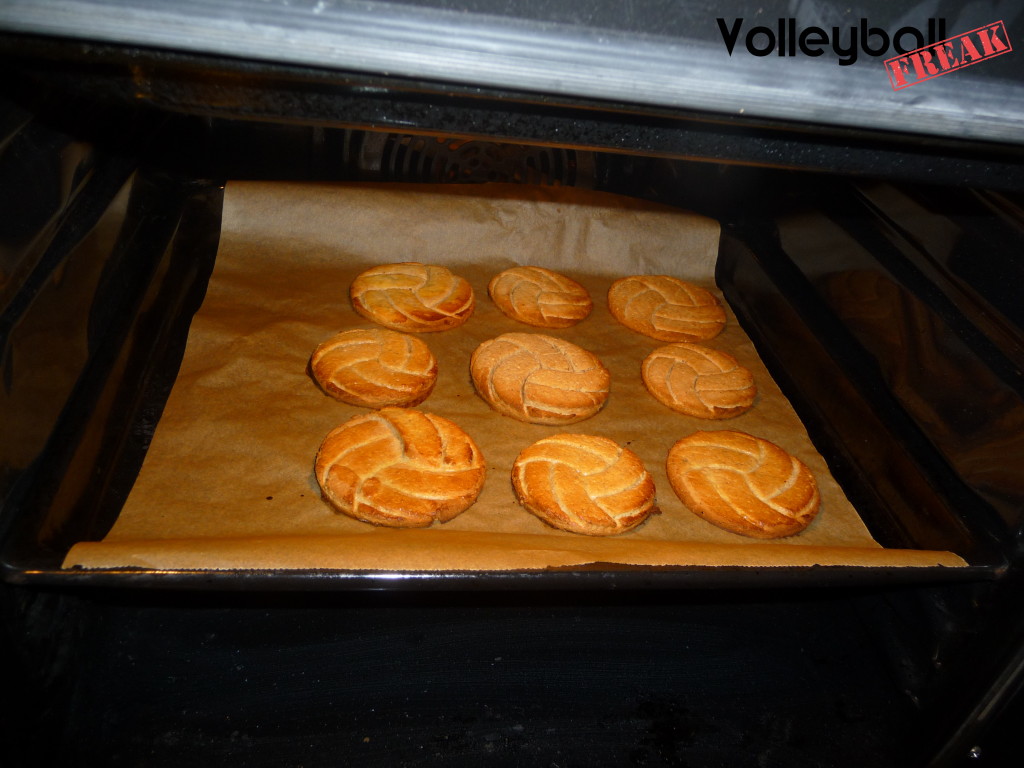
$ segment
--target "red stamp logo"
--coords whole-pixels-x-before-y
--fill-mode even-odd
[[[921,83],[939,76],[1013,51],[1003,21],[993,23],[884,61],[893,90],[897,90]]]

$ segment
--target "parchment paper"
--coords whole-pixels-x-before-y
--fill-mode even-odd
[[[205,301],[193,321],[181,369],[135,485],[110,533],[100,542],[79,542],[63,564],[87,568],[245,569],[511,570],[607,563],[643,566],[964,565],[952,553],[882,549],[870,536],[730,311],[727,329],[708,345],[730,352],[753,371],[759,388],[758,401],[749,413],[724,421],[699,420],[673,412],[647,394],[640,377],[641,360],[662,343],[621,327],[607,311],[606,292],[613,279],[630,274],[674,274],[720,293],[713,280],[720,228],[713,220],[616,196],[569,189],[516,186],[314,185],[244,182],[227,185],[221,244]],[[424,530],[380,529],[335,513],[322,499],[312,471],[318,444],[331,429],[363,410],[324,395],[307,373],[308,357],[319,342],[344,329],[370,325],[351,309],[347,287],[360,271],[375,264],[411,260],[447,265],[472,283],[478,304],[472,319],[456,330],[421,335],[439,360],[439,380],[431,397],[417,408],[451,418],[473,436],[488,461],[484,491],[474,506],[453,521]],[[813,470],[822,491],[821,513],[803,534],[765,543],[722,531],[690,513],[672,492],[665,471],[666,453],[676,440],[698,429],[738,429],[767,438],[801,458]],[[614,538],[587,537],[551,529],[517,505],[509,474],[518,452],[539,438],[562,431],[605,435],[635,450],[655,477],[660,512],[637,530]],[[494,412],[474,393],[467,368],[472,351],[485,339],[511,331],[542,332],[567,339],[597,354],[613,374],[610,401],[597,416],[566,428],[524,424]],[[489,277],[514,264],[539,264],[564,272],[585,284],[595,302],[592,316],[573,328],[543,332],[503,316],[486,294]]]

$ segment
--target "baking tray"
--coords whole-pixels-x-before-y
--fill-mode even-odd
[[[778,229],[768,220],[749,215],[741,223],[727,222],[715,277],[740,322],[807,427],[811,438],[882,546],[950,550],[967,560],[965,568],[771,567],[632,567],[599,563],[540,571],[470,572],[409,572],[306,570],[175,571],[147,569],[60,570],[60,562],[74,541],[101,537],[112,525],[136,476],[179,365],[192,315],[200,305],[216,254],[223,187],[162,174],[135,173],[117,193],[129,197],[125,216],[133,223],[109,250],[99,281],[81,287],[92,296],[87,300],[88,355],[38,459],[17,477],[5,502],[4,573],[14,583],[237,589],[415,589],[650,588],[907,583],[995,578],[1006,566],[996,543],[1000,528],[988,507],[957,479],[937,482],[949,469],[878,381],[869,377],[862,347],[843,327],[778,242]],[[56,268],[100,258],[75,246],[51,254],[51,276]],[[892,480],[879,486],[875,456],[885,456]],[[112,200],[109,183],[87,193]],[[9,359],[18,351],[13,334],[6,347]],[[871,441],[852,429],[870,424]],[[93,229],[102,228],[103,215],[93,216]]]

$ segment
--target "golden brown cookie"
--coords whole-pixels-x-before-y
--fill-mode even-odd
[[[435,386],[438,370],[437,362],[427,345],[418,338],[387,329],[374,328],[344,331],[319,344],[310,358],[310,370],[316,381],[327,394],[349,404],[372,408],[391,406],[411,407],[423,402]]]
[[[608,305],[613,316],[627,328],[662,341],[698,342],[714,338],[724,329],[727,315],[717,297],[706,289],[671,276],[627,276],[615,281],[608,291]]]
[[[551,526],[574,533],[601,536],[621,534],[637,527],[656,511],[654,480],[635,453],[605,437],[575,434],[559,434],[539,440],[521,452],[513,464],[512,481],[517,497],[526,509]]]
[[[563,328],[573,326],[587,317],[592,309],[592,301],[586,289],[579,283],[561,274],[542,267],[532,266],[520,266],[503,271],[490,281],[488,291],[493,301],[506,316],[523,323],[543,328]]]
[[[350,286],[350,297],[355,311],[368,319],[393,330],[421,333],[447,330],[463,324],[472,314],[475,304],[474,293],[469,283],[444,267],[413,262],[375,266],[359,274]]]
[[[817,514],[820,500],[819,491],[813,474],[803,463],[770,441],[738,431],[700,431],[678,441],[668,452],[667,473],[673,490],[690,510],[720,528],[749,537],[767,539],[791,536],[805,529]]]
[[[447,522],[468,509],[476,500],[483,486],[485,474],[484,458],[473,440],[456,424],[442,417],[412,409],[390,407],[354,417],[329,433],[321,444],[315,460],[315,475],[325,499],[340,512],[361,521],[387,527],[426,527],[436,522]]]
[[[539,424],[558,425],[574,423],[595,415],[603,406],[609,394],[610,374],[598,358],[590,352],[566,341],[541,334],[508,333],[482,343],[473,353],[470,364],[471,377],[478,393],[494,410],[521,421]]]
[[[711,419],[725,419],[744,413],[752,407],[757,394],[757,390],[752,374],[727,353],[699,345],[687,343],[675,343],[655,349],[644,360],[641,367],[642,380],[652,396],[673,410],[700,418]]]

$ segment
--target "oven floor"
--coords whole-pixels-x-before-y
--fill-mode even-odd
[[[37,665],[16,675],[27,687],[18,738],[30,744],[26,765],[182,766],[477,766],[780,766],[904,767],[913,708],[850,600],[832,596],[711,594],[476,593],[270,595],[135,593],[85,596],[22,595],[19,610]]]

